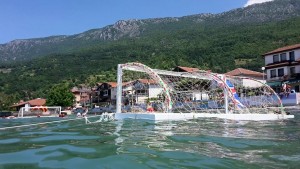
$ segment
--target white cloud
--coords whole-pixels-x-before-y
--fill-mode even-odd
[[[259,3],[269,2],[270,1],[274,1],[272,0],[248,0],[248,1],[244,6],[244,7],[248,7],[247,6]]]

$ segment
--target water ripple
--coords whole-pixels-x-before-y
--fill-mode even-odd
[[[0,152],[0,168],[121,168],[239,168],[298,168],[300,165],[300,148],[299,144],[300,136],[300,119],[297,115],[295,119],[278,121],[255,122],[251,121],[235,121],[212,118],[183,121],[157,122],[138,120],[128,120],[85,125],[83,121],[68,122],[61,124],[49,124],[38,126],[8,130],[0,133],[1,138],[0,143],[1,147]],[[18,124],[24,124],[27,120],[10,122],[4,121],[1,126]],[[36,122],[41,119],[34,119]],[[32,122],[31,119],[26,122]]]

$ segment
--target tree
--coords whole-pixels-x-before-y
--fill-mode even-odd
[[[0,110],[8,110],[12,108],[10,106],[14,103],[18,102],[20,97],[19,95],[15,94],[9,94],[9,95],[2,92],[0,92]]]
[[[63,84],[59,84],[52,87],[49,92],[47,98],[47,103],[45,103],[49,106],[60,106],[65,107],[70,106],[73,104],[74,96],[71,92],[68,84],[66,83],[61,83]]]

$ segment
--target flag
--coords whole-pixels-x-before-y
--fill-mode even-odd
[[[225,75],[218,74],[217,77],[213,76],[212,76],[215,81],[217,82],[218,86],[222,88],[227,88],[224,86],[228,86],[226,87],[231,91],[229,92],[228,93],[229,96],[237,107],[237,108],[241,109],[246,107],[242,104],[240,99],[233,84],[227,79]]]
[[[233,104],[237,105],[238,108],[244,108],[246,107],[242,104],[240,99],[233,84],[224,76],[225,78],[226,85],[227,85],[231,92],[233,96],[233,98],[232,96],[234,102],[236,102]]]

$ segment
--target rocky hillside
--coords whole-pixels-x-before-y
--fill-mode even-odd
[[[202,14],[173,18],[160,18],[140,20],[126,20],[128,21],[121,20],[112,25],[97,29],[90,30],[79,34],[68,36],[55,36],[43,38],[20,40],[15,40],[5,44],[0,44],[0,61],[3,63],[13,61],[21,61],[43,56],[53,53],[68,53],[80,48],[88,47],[94,44],[99,44],[119,40],[123,38],[134,38],[148,36],[152,36],[158,32],[156,31],[167,32],[188,29],[197,29],[202,26],[222,27],[234,24],[253,24],[278,21],[300,16],[300,0],[274,0],[276,1],[253,5],[244,8],[240,8],[219,14]]]
[[[236,9],[228,12],[222,13],[217,15],[218,21],[222,20],[225,23],[257,23],[274,21],[278,21],[285,20],[291,18],[300,16],[300,1],[298,0],[277,0],[273,1],[260,4],[256,4],[243,8]]]

